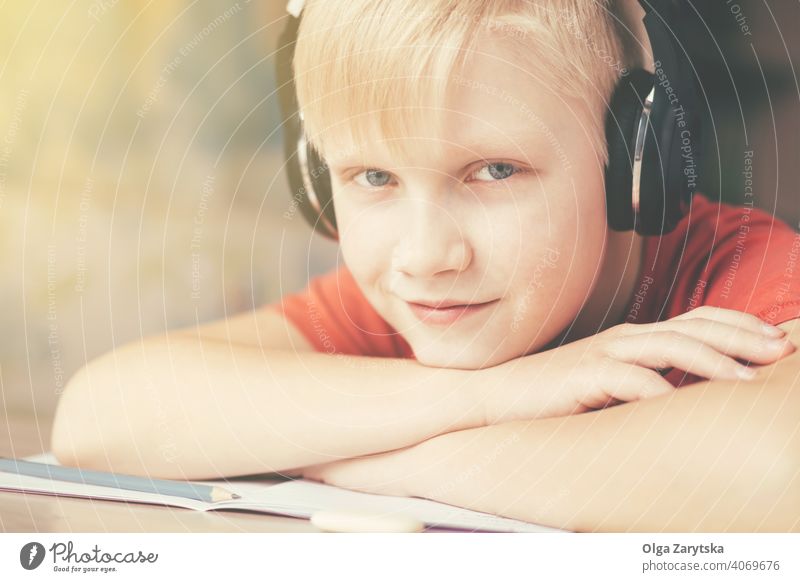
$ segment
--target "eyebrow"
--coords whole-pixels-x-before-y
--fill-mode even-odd
[[[487,147],[492,148],[519,148],[524,149],[524,145],[530,145],[538,141],[538,137],[535,132],[514,130],[514,131],[499,135],[494,135],[490,137],[484,136],[478,136],[472,137],[458,144],[469,151],[472,151]]]
[[[546,137],[543,132],[535,130],[531,131],[521,131],[517,129],[504,134],[491,136],[471,136],[463,142],[452,142],[467,154],[476,155],[483,150],[495,150],[503,148],[517,152],[518,156],[534,145],[541,144]],[[340,159],[329,160],[329,166],[332,171],[340,172],[352,167],[367,167],[371,165],[379,167],[383,164],[375,164],[363,163],[356,156],[346,156]],[[364,156],[365,160],[370,156]]]

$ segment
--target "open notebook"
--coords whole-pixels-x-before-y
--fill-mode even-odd
[[[165,505],[204,511],[234,509],[305,518],[309,518],[317,510],[358,510],[411,516],[435,528],[498,532],[558,532],[563,531],[526,522],[469,510],[425,499],[363,493],[302,479],[290,480],[269,479],[257,476],[215,481],[198,481],[198,483],[215,484],[241,496],[240,499],[212,503],[151,493],[145,493],[106,487],[59,481],[0,472],[0,489],[25,491],[39,493]],[[51,453],[24,458],[30,461],[52,464],[60,464]]]

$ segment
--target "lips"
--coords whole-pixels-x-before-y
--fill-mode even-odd
[[[458,320],[463,317],[480,312],[495,304],[500,299],[496,299],[491,301],[480,303],[460,303],[452,301],[444,301],[433,303],[423,303],[407,301],[410,309],[414,315],[424,323],[437,324],[450,324]]]
[[[446,308],[454,307],[475,305],[479,305],[483,303],[473,302],[449,301],[446,300],[442,301],[435,301],[431,302],[427,301],[409,301],[407,302],[424,307],[441,309]]]

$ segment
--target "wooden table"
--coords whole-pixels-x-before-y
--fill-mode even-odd
[[[16,492],[0,491],[0,532],[241,532],[319,532],[308,520],[239,511],[220,511],[202,512],[188,509],[112,501],[74,498]],[[0,456],[22,457],[46,452],[49,448],[51,418],[40,418],[21,416],[8,416],[0,409]]]

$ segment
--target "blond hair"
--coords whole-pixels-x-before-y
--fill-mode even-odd
[[[341,149],[346,144],[361,144],[373,138],[381,138],[413,135],[423,129],[440,128],[447,95],[447,84],[460,70],[482,31],[510,40],[522,73],[528,70],[544,77],[560,94],[578,96],[605,105],[618,78],[626,73],[626,54],[631,46],[622,29],[626,27],[615,14],[609,0],[307,0],[302,16],[293,61],[296,89],[307,140],[321,155]],[[604,117],[599,108],[593,135],[601,158],[605,161]],[[403,139],[386,141],[387,150],[394,156],[405,155]]]

